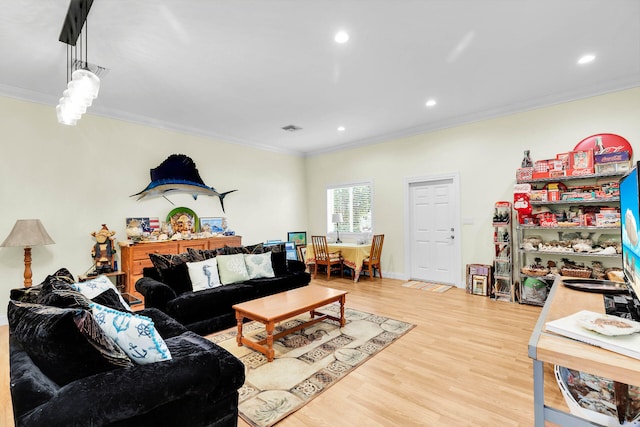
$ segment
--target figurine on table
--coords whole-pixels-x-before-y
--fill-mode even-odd
[[[94,260],[94,269],[95,275],[114,272],[114,262],[116,250],[114,239],[113,236],[117,233],[114,231],[110,231],[106,225],[107,224],[102,224],[102,228],[97,232],[90,233],[97,239],[91,253]]]

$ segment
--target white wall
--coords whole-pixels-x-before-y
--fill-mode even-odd
[[[39,283],[49,274],[64,266],[75,275],[82,274],[92,266],[91,249],[95,241],[90,234],[104,223],[117,233],[115,238],[125,240],[125,218],[135,216],[164,218],[174,207],[185,206],[192,209],[200,216],[227,216],[230,227],[243,237],[243,242],[248,244],[273,239],[286,239],[288,231],[304,230],[306,226],[306,209],[304,185],[304,159],[296,157],[133,124],[85,114],[76,127],[58,125],[54,107],[0,97],[0,201],[2,208],[0,215],[0,242],[7,236],[17,219],[40,218],[56,244],[32,248],[34,284]],[[218,198],[200,196],[195,202],[191,196],[181,194],[168,196],[175,206],[161,198],[138,201],[129,196],[142,190],[150,182],[149,171],[173,153],[184,153],[194,160],[205,183],[221,191],[239,189],[225,198],[226,215],[222,212]],[[19,248],[0,248],[0,319],[5,315],[10,289],[23,285],[23,250]]]
[[[516,169],[520,166],[524,150],[530,149],[533,160],[553,158],[558,153],[572,150],[580,140],[597,133],[616,133],[629,140],[635,151],[640,150],[640,88],[624,91],[443,130],[359,148],[316,156],[307,159],[309,234],[325,233],[326,185],[369,179],[374,180],[374,232],[386,234],[381,268],[389,277],[406,278],[404,270],[404,181],[408,177],[455,173],[460,175],[461,208],[460,217],[474,224],[461,225],[462,265],[470,263],[492,263],[493,254],[491,221],[494,203],[499,200],[511,201]]]
[[[570,150],[582,139],[596,133],[617,133],[628,139],[636,151],[640,148],[640,88],[629,90],[387,142],[303,159],[173,132],[87,115],[74,127],[58,126],[53,107],[0,97],[0,198],[3,208],[0,221],[0,241],[8,234],[17,218],[40,218],[57,244],[33,249],[34,284],[60,267],[66,266],[76,275],[87,270],[92,264],[90,251],[94,241],[90,234],[105,223],[123,240],[125,218],[129,216],[157,216],[163,219],[174,206],[163,199],[136,202],[130,195],[143,189],[149,182],[149,169],[155,167],[171,153],[184,153],[195,159],[204,182],[221,191],[240,189],[225,200],[230,226],[242,235],[245,244],[286,237],[286,231],[306,230],[308,235],[325,233],[326,185],[373,179],[375,231],[386,234],[382,263],[384,272],[390,277],[404,278],[404,182],[407,177],[459,173],[462,200],[460,217],[474,223],[461,226],[462,263],[490,263],[492,259],[492,237],[491,218],[495,200],[510,200],[516,169],[520,164],[524,150],[530,149],[534,160],[554,157],[556,153]],[[0,248],[0,317],[5,314],[10,288],[22,286],[23,254],[20,248]],[[201,216],[222,216],[217,198],[201,197],[196,201],[185,195],[170,196],[176,206],[187,206]]]

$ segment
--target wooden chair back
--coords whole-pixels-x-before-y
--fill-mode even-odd
[[[312,236],[312,242],[316,263],[320,263],[324,262],[329,261],[330,257],[327,243],[326,236]]]
[[[369,262],[374,265],[379,265],[384,239],[384,234],[380,234],[378,235],[374,235],[373,238],[370,251]]]

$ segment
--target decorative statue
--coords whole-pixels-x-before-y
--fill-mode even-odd
[[[94,260],[94,270],[96,274],[110,273],[114,271],[114,262],[116,250],[115,243],[115,239],[112,237],[117,233],[114,231],[110,231],[106,225],[107,224],[102,224],[102,228],[97,232],[90,233],[96,239],[96,243],[93,248],[91,253]]]
[[[533,163],[530,157],[530,150],[525,150],[524,153],[524,155],[521,166],[522,168],[531,167],[533,166]]]

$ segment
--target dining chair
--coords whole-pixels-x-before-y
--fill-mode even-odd
[[[380,262],[382,249],[384,240],[384,234],[381,234],[373,236],[369,257],[365,258],[363,262],[363,272],[368,269],[369,277],[373,279],[375,276],[375,270],[377,269],[380,277],[382,280],[382,275]]]
[[[342,278],[343,276],[343,259],[340,252],[330,253],[328,247],[326,236],[312,236],[312,242],[315,261],[315,265],[313,277],[315,280],[319,267],[323,266],[326,267],[327,273],[327,279],[330,279],[332,267],[338,267]]]

